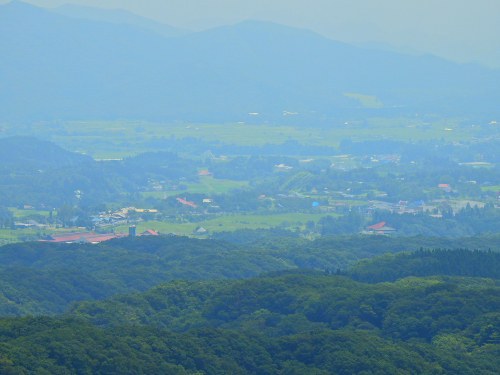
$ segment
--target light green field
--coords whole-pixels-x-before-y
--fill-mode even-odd
[[[40,216],[49,217],[50,212],[45,210],[36,210],[24,209],[20,209],[13,207],[12,207],[7,208],[11,211],[15,219],[21,219],[32,216]]]
[[[493,186],[482,186],[481,189],[482,191],[489,192],[500,192],[500,185],[495,185]]]
[[[67,149],[88,154],[99,159],[112,159],[135,155],[147,151],[161,150],[161,145],[153,146],[149,143],[162,139],[180,139],[189,137],[207,141],[217,141],[229,144],[260,146],[266,144],[280,144],[289,140],[298,140],[301,144],[323,146],[337,146],[342,139],[364,140],[383,139],[406,140],[418,140],[441,139],[448,141],[457,141],[481,135],[481,127],[464,123],[463,119],[422,119],[418,117],[411,118],[372,118],[361,121],[350,121],[334,123],[329,128],[284,126],[276,125],[254,125],[238,123],[217,124],[157,123],[133,121],[77,121],[54,124],[40,124],[21,129],[12,127],[6,130],[5,135],[27,132],[32,135],[47,138]],[[374,101],[371,105],[376,104],[376,98],[356,95],[357,100]]]
[[[0,229],[0,246],[6,244],[10,243],[21,242],[29,240],[37,240],[42,237],[46,235],[57,234],[55,233],[74,232],[79,231],[85,229],[71,228],[67,229],[67,228],[25,228],[21,229]]]
[[[186,183],[187,189],[185,190],[159,191],[141,193],[144,198],[152,197],[158,199],[164,199],[170,196],[186,193],[187,194],[204,194],[208,195],[217,194],[224,194],[236,189],[240,189],[248,187],[248,182],[244,181],[236,181],[232,180],[216,179],[211,176],[200,176],[198,183]]]
[[[293,214],[263,215],[227,215],[199,222],[179,223],[160,222],[156,221],[137,223],[137,232],[140,233],[148,229],[156,230],[163,234],[172,233],[191,236],[196,228],[200,226],[211,232],[234,231],[240,229],[267,229],[280,226],[289,229],[302,228],[309,221],[316,222],[323,217],[328,215],[332,216],[332,214],[308,214],[297,213]],[[120,226],[115,229],[116,232],[126,233],[128,230],[128,226]]]
[[[4,229],[0,229],[0,245],[6,244],[7,243],[18,242],[20,241],[20,237],[27,236],[31,236],[36,235],[36,231],[30,229],[16,230]]]
[[[187,184],[188,190],[191,193],[214,194],[222,194],[230,192],[231,190],[244,188],[248,186],[248,182],[244,181],[236,181],[232,180],[216,179],[210,176],[201,176],[199,179],[199,183],[195,183]]]

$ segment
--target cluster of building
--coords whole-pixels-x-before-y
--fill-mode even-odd
[[[131,214],[135,213],[142,214],[157,214],[159,210],[155,209],[148,209],[132,207],[126,207],[113,211],[103,212],[91,217],[94,226],[102,226],[126,224]]]
[[[372,211],[379,210],[388,211],[392,213],[409,214],[415,214],[429,210],[429,206],[427,206],[423,200],[413,201],[412,202],[406,201],[400,201],[396,203],[392,203],[383,201],[378,201],[374,200],[369,202],[368,211]]]

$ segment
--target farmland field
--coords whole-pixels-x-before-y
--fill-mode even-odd
[[[338,146],[343,139],[361,140],[388,139],[410,141],[437,139],[449,141],[457,141],[479,136],[486,131],[497,135],[499,130],[488,124],[477,124],[456,118],[446,119],[424,119],[417,117],[410,118],[372,118],[362,121],[349,121],[333,123],[331,127],[299,127],[267,124],[261,125],[238,123],[225,124],[155,123],[136,121],[79,121],[52,123],[40,123],[24,127],[4,125],[3,136],[27,133],[28,129],[30,134],[52,141],[67,149],[87,154],[99,159],[110,159],[127,157],[149,151],[158,151],[163,149],[162,142],[189,138],[209,142],[217,142],[245,146],[261,146],[267,144],[280,144],[292,140],[299,140],[302,144],[316,146]]]
[[[25,209],[20,209],[13,207],[9,207],[9,209],[12,213],[15,219],[22,219],[33,216],[38,216],[49,217],[50,211],[45,210]]]
[[[301,228],[309,221],[317,222],[318,220],[327,215],[323,213],[313,214],[293,213],[295,214],[257,215],[242,215],[234,214],[221,216],[213,219],[197,222],[193,222],[177,223],[153,221],[138,223],[137,228],[138,233],[151,229],[158,231],[163,234],[172,233],[179,235],[192,235],[194,230],[198,227],[202,227],[211,232],[233,231],[240,229],[267,229],[279,226],[288,229]],[[118,232],[125,233],[129,230],[127,226],[120,226],[115,229]]]
[[[152,197],[157,199],[161,199],[185,193],[188,194],[224,194],[229,192],[234,189],[239,189],[248,187],[248,182],[244,181],[239,181],[220,179],[216,179],[211,176],[200,176],[199,182],[193,183],[185,183],[186,188],[182,190],[177,190],[155,191],[141,193],[144,198]]]
[[[482,186],[481,189],[482,191],[489,192],[499,192],[500,190],[500,185],[495,185],[491,186]]]
[[[71,232],[86,231],[86,228],[52,228],[30,228],[8,229],[0,229],[0,246],[5,244],[28,241],[35,241],[47,235],[66,233]]]

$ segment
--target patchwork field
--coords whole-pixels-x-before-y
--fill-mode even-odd
[[[383,139],[390,138],[396,140],[420,140],[441,139],[449,141],[456,141],[479,137],[486,132],[490,135],[498,136],[500,130],[488,123],[476,123],[457,118],[446,119],[430,118],[425,119],[417,116],[410,118],[372,118],[361,121],[357,120],[333,123],[331,127],[301,127],[267,124],[258,125],[241,123],[207,124],[173,123],[156,123],[137,121],[82,121],[46,123],[41,123],[23,126],[3,124],[3,136],[18,134],[29,134],[50,140],[69,150],[73,150],[90,155],[99,159],[110,159],[127,157],[149,151],[157,151],[162,149],[162,142],[189,138],[203,141],[248,146],[261,146],[267,144],[281,144],[290,140],[300,140],[301,144],[317,146],[337,146],[342,139],[362,140]]]

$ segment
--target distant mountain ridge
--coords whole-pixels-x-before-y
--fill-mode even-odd
[[[283,120],[283,113],[293,113],[303,124],[351,114],[376,113],[381,115],[418,112],[454,114],[474,113],[499,114],[500,72],[474,65],[460,65],[431,56],[414,56],[357,47],[327,39],[312,32],[264,22],[250,21],[197,33],[167,38],[156,32],[127,23],[114,23],[69,17],[16,1],[0,7],[0,109],[0,119],[38,120],[43,119],[133,119],[207,121],[244,121],[255,117],[261,122]],[[374,96],[382,105],[378,108],[367,108],[355,98],[357,94]]]
[[[65,16],[86,20],[104,22],[116,24],[123,24],[137,27],[154,32],[166,37],[173,37],[187,34],[189,31],[180,29],[143,17],[134,14],[121,9],[110,9],[96,8],[72,4],[64,4],[64,5],[51,9],[52,12]]]

